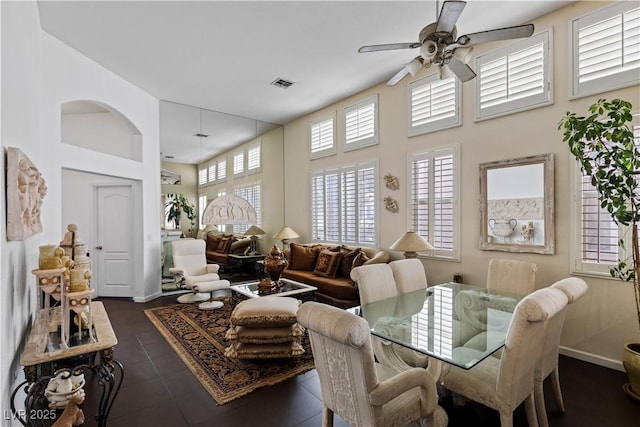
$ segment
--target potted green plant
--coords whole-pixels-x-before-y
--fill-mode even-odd
[[[600,99],[588,109],[590,116],[580,116],[569,112],[560,120],[559,129],[563,130],[563,141],[568,143],[571,152],[579,162],[583,172],[591,177],[591,183],[597,191],[600,206],[608,211],[615,223],[631,229],[631,257],[618,259],[617,265],[610,269],[611,276],[632,283],[633,285],[638,324],[640,329],[640,287],[639,283],[640,271],[637,224],[640,219],[640,151],[635,142],[634,133],[631,127],[632,115],[632,103],[618,99],[608,100]],[[640,342],[625,344],[622,361],[631,383],[625,384],[624,391],[632,398],[640,401]],[[622,238],[618,241],[619,248],[624,249],[626,239]]]
[[[189,202],[189,200],[182,194],[167,194],[168,201],[165,206],[169,209],[166,210],[167,221],[173,221],[177,229],[180,228],[181,218],[183,213],[185,214],[190,223],[189,226],[188,233],[191,234],[195,225],[196,213],[195,206]]]

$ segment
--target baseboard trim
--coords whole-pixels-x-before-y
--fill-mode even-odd
[[[139,303],[145,303],[155,299],[164,295],[163,294],[162,292],[156,292],[156,293],[142,297],[135,297],[134,296],[133,301]]]
[[[620,371],[625,372],[624,368],[622,364],[621,360],[617,360],[604,357],[590,353],[585,352],[561,346],[560,345],[559,354],[570,357],[604,367]]]

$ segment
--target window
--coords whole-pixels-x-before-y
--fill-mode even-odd
[[[408,136],[414,136],[447,128],[461,125],[459,112],[460,98],[459,80],[454,75],[443,80],[439,79],[439,74],[434,74],[408,84]]]
[[[377,162],[369,162],[335,169],[312,173],[311,177],[312,209],[312,239],[318,241],[332,242],[353,245],[377,246],[377,230],[378,218],[376,201],[377,197]]]
[[[203,185],[207,183],[207,169],[206,165],[199,167],[198,176],[198,181],[199,185]]]
[[[378,144],[378,125],[377,116],[378,96],[375,95],[360,102],[344,108],[345,134],[345,151],[351,150]]]
[[[234,189],[234,195],[242,198],[248,201],[252,206],[256,212],[257,222],[256,226],[261,224],[261,187],[259,183],[254,185],[239,187]],[[243,233],[253,224],[233,224],[233,232],[238,234]]]
[[[627,1],[622,1],[608,7],[600,9],[570,21],[570,25],[572,52],[572,94],[575,98],[629,86],[636,84],[640,81],[640,9],[637,2]]]
[[[215,182],[216,178],[216,163],[217,162],[213,161],[209,164],[208,169],[208,182],[210,183]]]
[[[207,206],[207,196],[203,194],[200,194],[198,198],[198,207],[199,225],[199,229],[203,229],[205,226],[202,221],[203,214]]]
[[[433,255],[435,257],[459,260],[459,221],[458,188],[459,175],[458,168],[458,148],[451,147],[414,155],[409,157],[410,197],[409,223],[414,230],[431,243],[434,248]]]
[[[233,170],[234,176],[239,176],[244,174],[245,167],[244,162],[244,150],[238,152],[236,152],[233,157]]]
[[[310,123],[310,158],[313,159],[335,154],[336,152],[336,140],[335,119],[336,115],[333,111],[329,116],[316,120],[312,120]]]
[[[250,173],[256,173],[260,171],[261,167],[261,143],[257,141],[256,145],[251,147],[247,149],[247,171]]]
[[[618,242],[621,238],[628,242],[630,238],[630,229],[616,225],[611,216],[605,209],[601,208],[596,189],[592,186],[590,176],[582,174],[578,163],[573,161],[575,170],[573,174],[575,183],[574,187],[578,195],[575,199],[575,203],[573,208],[575,221],[574,238],[574,245],[572,253],[573,263],[573,268],[572,272],[610,277],[609,269],[617,264],[618,258],[625,259],[630,253],[619,252]],[[640,144],[640,126],[633,126],[634,134],[636,138],[636,144]],[[631,244],[626,244],[627,251],[631,251]]]
[[[217,161],[217,180],[218,182],[225,181],[226,179],[226,159],[222,159]]]
[[[519,42],[511,44],[480,56],[476,60],[476,68],[479,72],[476,84],[476,121],[549,105],[553,102],[552,83],[551,75],[552,69],[552,29],[548,29],[538,34]]]

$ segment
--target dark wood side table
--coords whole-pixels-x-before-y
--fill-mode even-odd
[[[41,426],[50,425],[55,417],[55,412],[48,408],[48,401],[44,395],[49,380],[55,376],[55,371],[64,366],[72,373],[84,373],[88,381],[93,378],[97,380],[100,396],[98,400],[98,411],[94,418],[100,427],[106,426],[106,422],[113,403],[119,391],[124,375],[123,365],[113,359],[113,353],[117,340],[104,306],[100,301],[93,301],[91,307],[96,342],[83,341],[68,348],[62,348],[57,341],[61,316],[61,307],[55,307],[48,316],[44,309],[39,311],[31,331],[20,361],[23,367],[26,380],[13,391],[11,398],[11,409],[14,416],[23,426]],[[18,392],[23,386],[25,394],[24,411],[15,409],[15,399]],[[69,363],[77,365],[68,368]],[[85,411],[85,416],[91,416]]]

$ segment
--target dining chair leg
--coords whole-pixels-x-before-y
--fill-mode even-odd
[[[536,413],[536,406],[535,402],[534,393],[532,393],[525,399],[525,409],[529,427],[538,427],[538,421]]]
[[[500,413],[500,419],[501,427],[513,427],[513,413]]]
[[[540,427],[548,427],[548,422],[544,397],[544,389],[542,381],[538,382],[537,380],[534,386],[535,398],[535,404],[537,415],[537,420]]]
[[[556,368],[550,373],[552,387],[557,408],[560,413],[565,413],[565,409],[564,405],[560,386],[559,373],[558,367]]]
[[[323,408],[322,427],[333,427],[333,415],[334,415],[332,410],[325,406],[323,406]]]

